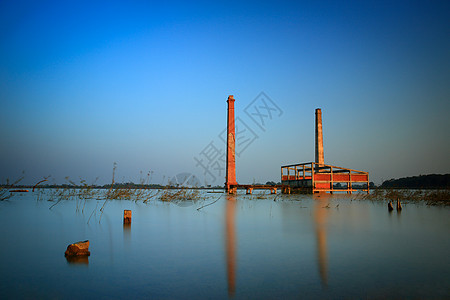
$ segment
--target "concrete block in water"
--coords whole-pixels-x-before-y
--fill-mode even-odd
[[[65,252],[65,256],[88,256],[90,255],[89,248],[89,240],[85,240],[87,241],[82,241],[68,245],[67,249]]]

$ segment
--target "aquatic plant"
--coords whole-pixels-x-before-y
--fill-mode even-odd
[[[195,200],[199,198],[199,190],[197,189],[191,189],[183,187],[182,188],[176,189],[164,189],[159,198],[159,200],[163,201],[184,200]]]
[[[395,201],[399,200],[403,203],[414,202],[424,202],[428,205],[437,205],[450,206],[450,189],[432,190],[423,190],[401,189],[381,189],[379,188],[372,190],[370,194],[353,194],[353,200],[359,200],[382,201]]]
[[[12,197],[12,195],[9,191],[9,189],[13,188],[16,185],[21,181],[23,180],[24,176],[24,172],[22,172],[22,176],[21,176],[13,182],[11,184],[8,177],[6,180],[6,184],[1,184],[0,187],[0,201],[4,201]]]

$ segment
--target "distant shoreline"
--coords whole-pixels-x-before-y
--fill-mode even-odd
[[[391,179],[383,182],[380,188],[389,189],[450,189],[450,174],[430,174],[428,175],[421,175],[417,176],[407,177],[396,179]]]
[[[423,175],[407,177],[396,179],[390,179],[383,182],[380,186],[376,186],[371,182],[369,187],[371,190],[382,189],[399,189],[422,190],[450,190],[450,174],[430,174],[428,175]],[[130,182],[125,183],[119,183],[99,185],[95,185],[57,184],[46,184],[32,185],[28,184],[24,185],[14,184],[0,184],[0,188],[4,189],[37,188],[76,188],[81,189],[85,188],[92,189],[154,189],[205,189],[224,189],[224,186],[194,186],[172,185],[150,184],[138,184]],[[276,182],[267,182],[266,185],[276,185]],[[261,183],[254,183],[257,185],[261,185]]]
[[[224,190],[224,187],[202,187],[170,186],[150,187],[144,186],[140,187],[134,186],[125,186],[121,187],[113,186],[112,189],[175,189],[173,190],[180,189],[217,190]],[[370,190],[450,190],[450,187],[417,187],[413,188],[407,187],[386,187],[380,186],[378,187],[370,187]],[[69,186],[65,185],[53,185],[49,186],[39,186],[35,189],[59,189],[63,188],[70,189],[109,189],[112,187],[98,186],[81,186],[73,185]],[[32,189],[34,185],[16,185],[12,187],[8,185],[0,185],[0,188],[5,189]],[[239,188],[237,189],[245,190],[245,188]],[[339,188],[335,190],[339,193]]]

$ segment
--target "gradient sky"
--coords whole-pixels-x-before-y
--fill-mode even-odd
[[[257,137],[237,158],[237,181],[241,183],[280,181],[280,165],[314,161],[314,109],[320,107],[323,113],[325,163],[370,172],[370,180],[378,184],[387,179],[425,174],[450,172],[450,120],[450,1],[327,1],[311,4],[312,1],[255,1],[193,2],[161,1],[0,1],[0,181],[17,178],[25,170],[24,183],[33,184],[49,174],[54,182],[64,183],[66,175],[76,182],[81,178],[103,184],[111,181],[113,163],[117,162],[116,181],[138,181],[141,172],[153,171],[152,182],[157,183],[183,172],[193,173],[205,182],[204,172],[194,159],[211,143],[225,152],[225,146],[218,137],[226,125],[227,96],[233,94],[236,100],[236,116],[241,118]],[[260,128],[244,111],[260,93],[264,92],[280,110]],[[208,184],[224,185],[223,173],[214,180],[206,179]]]

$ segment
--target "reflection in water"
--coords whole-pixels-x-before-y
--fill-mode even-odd
[[[235,219],[236,199],[235,195],[227,195],[226,207],[225,216],[225,248],[227,263],[227,270],[228,288],[228,292],[229,296],[233,296],[235,292],[235,274],[236,252],[235,227]]]
[[[401,224],[402,218],[401,219],[401,214],[402,210],[397,210],[397,214],[395,215],[397,215],[397,219],[396,223]]]
[[[131,223],[124,223],[123,226],[123,231],[124,243],[129,244],[130,244],[131,240]]]
[[[86,265],[86,267],[89,263],[89,257],[85,255],[81,256],[66,256],[66,259],[69,265]]]
[[[200,214],[195,205],[187,209],[157,200],[144,204],[127,201],[127,206],[139,213],[139,219],[132,223],[131,233],[122,227],[124,200],[109,201],[100,223],[98,214],[87,223],[88,215],[76,214],[76,200],[62,201],[50,211],[47,200],[52,199],[54,190],[45,189],[51,195],[37,202],[33,193],[11,201],[0,201],[0,235],[5,246],[0,250],[0,290],[4,299],[43,298],[138,298],[189,299],[201,298],[292,299],[351,299],[378,298],[401,299],[449,299],[450,229],[449,207],[427,206],[422,202],[404,207],[400,216],[396,210],[389,216],[386,202],[353,201],[351,195],[332,195],[329,202],[321,200],[327,196],[293,194],[289,196],[279,196],[274,203],[273,197],[256,200],[238,193],[235,203],[222,196],[216,205],[211,205]],[[67,243],[78,237],[93,242],[92,256],[75,258],[65,262],[63,255]],[[85,212],[98,211],[98,200],[86,200]],[[30,255],[30,244],[39,256]],[[202,197],[210,199],[206,191],[200,191]]]
[[[322,194],[314,197],[315,201],[314,208],[314,218],[316,230],[318,261],[319,272],[323,285],[327,286],[328,282],[327,277],[327,243],[326,228],[327,218],[329,206],[329,194]]]

